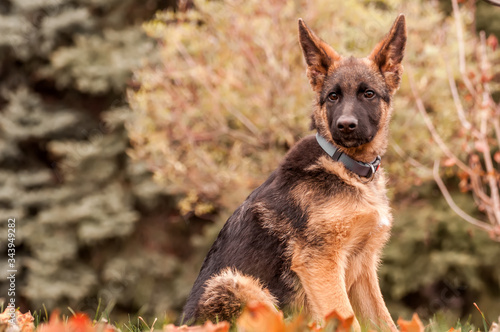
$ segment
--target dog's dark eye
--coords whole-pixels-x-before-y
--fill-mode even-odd
[[[335,92],[333,92],[328,95],[328,99],[331,101],[336,101],[340,98],[339,97]]]
[[[370,99],[374,97],[375,96],[375,92],[371,90],[366,90],[364,93],[364,97],[368,99]]]

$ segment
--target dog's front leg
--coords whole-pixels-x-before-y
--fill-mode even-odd
[[[373,327],[378,328],[384,331],[398,331],[392,319],[383,299],[378,280],[377,273],[377,257],[371,257],[368,259],[369,263],[360,274],[349,291],[349,295],[351,302],[358,317],[363,324],[368,324]]]
[[[338,253],[325,255],[327,254],[321,250],[308,248],[303,248],[294,251],[292,262],[292,269],[298,276],[306,294],[308,307],[317,320],[323,321],[326,316],[335,310],[341,317],[346,318],[354,316],[354,312],[348,297],[345,281],[345,255]],[[360,326],[355,317],[353,327],[355,331],[360,331]]]

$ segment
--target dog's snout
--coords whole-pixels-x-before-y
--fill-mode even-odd
[[[337,127],[339,131],[346,134],[355,131],[358,125],[358,120],[353,116],[347,115],[343,115],[341,116],[340,116],[336,123]]]

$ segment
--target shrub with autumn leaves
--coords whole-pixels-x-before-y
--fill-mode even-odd
[[[415,81],[411,72],[409,76],[410,83],[417,107],[436,144],[442,152],[444,166],[459,177],[460,181],[458,185],[461,192],[471,192],[479,211],[484,214],[484,218],[477,218],[463,211],[454,201],[439,172],[441,161],[437,157],[434,162],[433,176],[448,204],[459,217],[482,230],[487,232],[492,240],[500,242],[500,174],[497,169],[500,164],[500,102],[496,101],[493,95],[498,90],[500,74],[500,62],[497,50],[498,40],[493,34],[487,37],[484,31],[466,41],[463,35],[463,19],[459,9],[458,0],[451,0],[452,4],[458,45],[458,54],[451,54],[458,60],[459,72],[456,76],[451,69],[450,64],[446,63],[446,70],[457,119],[456,138],[455,142],[447,142],[441,136],[433,122],[418,90]],[[466,58],[465,45],[476,50]],[[493,81],[496,73],[498,81]]]

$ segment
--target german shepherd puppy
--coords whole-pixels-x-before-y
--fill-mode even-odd
[[[387,35],[366,58],[343,57],[318,37],[299,19],[299,39],[307,67],[307,75],[317,98],[312,116],[312,127],[317,133],[301,140],[289,151],[280,165],[261,186],[251,193],[225,224],[205,259],[184,310],[183,321],[218,320],[233,320],[248,301],[259,301],[273,308],[304,310],[320,321],[333,310],[345,318],[355,314],[354,328],[359,331],[360,323],[385,330],[397,330],[385,305],[378,282],[377,271],[382,249],[389,237],[392,220],[389,204],[386,194],[384,172],[379,168],[380,158],[386,151],[392,97],[399,86],[403,69],[402,62],[406,41],[405,17],[400,14]]]

